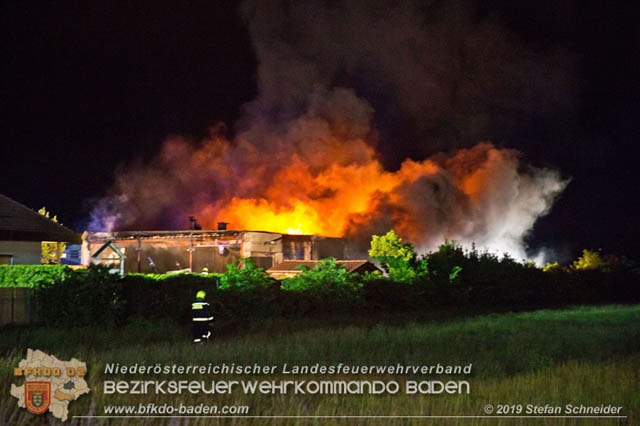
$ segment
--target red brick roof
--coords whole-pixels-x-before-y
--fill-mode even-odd
[[[80,242],[80,237],[70,229],[5,196],[0,193],[0,240],[19,241],[47,241],[70,242]]]

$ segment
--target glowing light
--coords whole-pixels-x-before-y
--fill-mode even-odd
[[[291,234],[299,234],[301,235],[306,233],[302,230],[302,224],[298,224],[298,227],[296,228],[288,228],[286,232],[286,233]]]

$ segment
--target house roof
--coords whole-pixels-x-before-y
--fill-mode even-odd
[[[168,239],[212,238],[231,238],[236,237],[246,231],[224,230],[175,230],[171,231],[129,231],[107,232],[95,232],[85,231],[82,236],[83,239],[92,242],[101,242],[111,240],[124,240],[149,239],[157,239],[161,240]]]
[[[315,265],[321,262],[321,260],[285,260],[270,268],[265,272],[270,273],[297,273],[301,272],[298,268],[298,266],[303,265],[313,269]],[[372,263],[365,259],[361,260],[336,260],[337,263],[345,267],[348,272],[352,272],[364,266],[376,268]]]
[[[85,231],[82,236],[83,239],[92,242],[103,242],[109,240],[121,240],[154,239],[162,240],[169,239],[190,239],[194,238],[211,239],[240,237],[250,233],[269,234],[286,238],[288,240],[300,240],[304,241],[311,240],[339,240],[339,238],[307,234],[303,235],[295,234],[288,234],[268,231],[250,230],[205,230],[172,230],[142,231],[127,231],[101,232]]]
[[[80,242],[80,237],[70,229],[5,196],[0,193],[0,240],[17,241],[52,241],[78,243]]]

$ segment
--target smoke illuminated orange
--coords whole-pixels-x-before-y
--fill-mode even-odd
[[[423,248],[432,248],[447,238],[468,244],[472,242],[523,258],[522,239],[540,216],[546,214],[556,195],[567,185],[555,172],[542,169],[519,171],[518,152],[484,143],[449,154],[439,154],[423,161],[405,160],[397,171],[384,170],[373,144],[357,137],[342,141],[329,133],[318,132],[304,141],[306,127],[280,144],[277,139],[268,144],[257,145],[241,139],[230,141],[216,135],[196,147],[183,140],[169,140],[150,167],[134,168],[118,176],[116,197],[105,201],[106,207],[94,211],[108,230],[114,223],[118,229],[153,229],[166,218],[180,227],[188,216],[195,216],[205,229],[215,229],[217,222],[229,222],[229,229],[338,237],[346,236],[360,247],[366,247],[372,234],[379,235],[393,229],[405,239]],[[290,153],[285,147],[295,147]]]

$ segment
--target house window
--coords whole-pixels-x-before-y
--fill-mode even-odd
[[[0,254],[0,265],[12,265],[13,263],[13,255],[7,254]]]
[[[283,256],[285,260],[305,260],[305,247],[303,242],[297,242],[291,241],[290,243],[284,244],[283,251]]]

